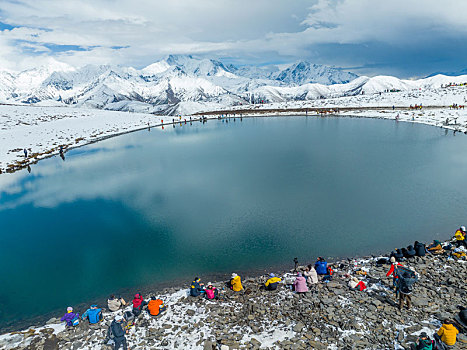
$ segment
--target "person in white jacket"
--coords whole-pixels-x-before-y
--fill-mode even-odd
[[[305,279],[306,277],[307,282],[309,285],[313,285],[318,283],[318,278],[317,273],[314,267],[310,263],[305,270],[304,275]]]

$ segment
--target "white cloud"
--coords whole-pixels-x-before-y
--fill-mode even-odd
[[[109,63],[129,65],[140,67],[153,62],[169,53],[192,53],[231,58],[235,60],[263,62],[304,58],[339,64],[367,64],[373,62],[370,53],[357,57],[333,57],[322,53],[319,45],[360,45],[375,41],[389,46],[418,45],[448,38],[466,37],[467,25],[462,15],[467,9],[467,3],[450,0],[441,2],[432,0],[393,1],[355,0],[319,0],[297,1],[265,0],[210,1],[206,0],[139,1],[121,0],[88,0],[57,2],[53,0],[29,0],[25,1],[3,1],[1,7],[0,22],[20,27],[0,32],[0,65],[11,68],[23,68],[31,62],[30,57],[34,54],[37,62],[42,62],[42,56],[53,55],[58,59],[74,65],[90,63]],[[57,45],[74,45],[82,47],[87,51],[65,51],[55,49]],[[117,50],[111,47],[126,47]]]

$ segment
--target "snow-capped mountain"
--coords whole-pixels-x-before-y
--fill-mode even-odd
[[[302,61],[290,65],[248,66],[237,67],[231,64],[227,65],[217,60],[196,58],[188,55],[170,55],[166,59],[152,64],[140,70],[129,67],[102,65],[88,65],[77,69],[55,61],[46,66],[17,73],[4,71],[0,71],[0,103],[77,106],[104,109],[169,114],[190,113],[198,111],[252,103],[279,102],[293,100],[306,100],[376,93],[388,90],[407,90],[423,88],[435,88],[459,78],[439,76],[413,81],[384,76],[370,78],[363,77],[335,68]]]

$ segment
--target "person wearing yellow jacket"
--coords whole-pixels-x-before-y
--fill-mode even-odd
[[[231,281],[230,282],[232,290],[236,292],[243,290],[243,287],[241,281],[241,277],[239,276],[235,273],[233,273],[231,277]]]
[[[457,339],[456,337],[459,332],[455,326],[453,325],[451,320],[447,319],[443,322],[443,323],[442,327],[438,330],[437,335],[439,339],[440,340],[445,344],[449,346],[451,346],[455,344]]]
[[[270,291],[275,290],[277,289],[278,285],[281,281],[282,280],[278,277],[276,277],[274,273],[270,273],[269,277],[271,277],[266,281],[265,285],[265,289]]]
[[[461,226],[455,233],[456,243],[457,247],[459,247],[462,245],[467,248],[466,237],[466,230],[465,226]]]

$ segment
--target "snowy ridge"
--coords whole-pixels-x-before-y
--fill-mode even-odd
[[[88,65],[77,69],[56,61],[51,61],[49,65],[17,73],[4,71],[0,71],[0,103],[13,104],[38,104],[42,106],[69,106],[166,114],[176,114],[189,109],[184,104],[191,106],[190,111],[199,110],[205,104],[213,104],[230,106],[248,103],[254,98],[256,89],[267,86],[280,87],[298,86],[311,83],[334,84],[347,82],[357,77],[354,73],[343,72],[339,69],[307,62],[299,62],[291,65],[258,67],[254,66],[244,66],[239,68],[211,59],[201,59],[188,55],[170,55],[165,59],[154,63],[140,70],[128,67],[101,65]],[[200,103],[195,105],[190,102]]]

